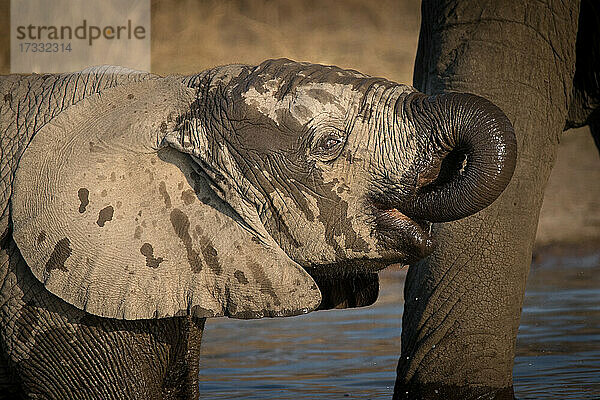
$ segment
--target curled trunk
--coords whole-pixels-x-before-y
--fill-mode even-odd
[[[499,108],[484,98],[472,94],[452,93],[429,96],[419,93],[412,93],[403,102],[402,113],[413,122],[419,131],[430,133],[420,152],[424,156],[413,166],[414,190],[402,207],[402,212],[410,217],[435,222],[443,222],[455,220],[474,214],[491,204],[503,191],[512,177],[516,162],[517,146],[513,128],[509,120]]]

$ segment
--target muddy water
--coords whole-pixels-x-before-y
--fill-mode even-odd
[[[204,338],[200,381],[201,399],[342,399],[349,398],[372,399],[390,399],[393,392],[396,365],[399,354],[404,273],[400,271],[386,271],[382,277],[382,292],[376,304],[364,309],[319,312],[299,317],[269,320],[241,321],[218,319],[208,321]],[[518,339],[517,357],[514,370],[516,395],[521,399],[600,399],[600,250],[576,256],[551,256],[543,258],[532,266]]]

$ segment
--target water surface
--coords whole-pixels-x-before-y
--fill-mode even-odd
[[[391,399],[400,349],[401,318],[403,301],[402,294],[405,272],[396,270],[383,272],[380,299],[372,306],[360,309],[323,311],[292,318],[239,321],[228,319],[208,319],[202,346],[200,382],[201,398],[214,399]],[[600,399],[600,250],[577,256],[548,256],[532,265],[519,333],[514,373],[516,396],[521,399]]]
[[[600,399],[600,250],[577,256],[546,257],[532,265],[524,305],[519,331],[514,372],[515,390],[519,399]]]

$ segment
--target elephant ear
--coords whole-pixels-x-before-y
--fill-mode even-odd
[[[167,78],[112,88],[68,108],[38,132],[21,159],[16,173],[12,202],[13,237],[32,272],[49,291],[73,305],[92,314],[110,318],[141,319],[186,315],[205,317],[225,315],[240,318],[295,315],[315,309],[321,301],[319,289],[309,275],[274,243],[245,225],[243,219],[216,195],[189,155],[162,146],[162,139],[175,125],[176,116],[186,113],[195,98],[195,91]]]

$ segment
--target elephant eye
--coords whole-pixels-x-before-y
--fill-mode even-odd
[[[320,138],[313,150],[313,154],[318,158],[323,161],[328,161],[332,160],[337,157],[344,144],[344,138],[337,135],[332,134],[328,134]]]
[[[320,148],[325,151],[330,151],[342,143],[342,142],[341,138],[337,137],[328,137],[324,139],[320,145]]]
[[[344,137],[334,134],[327,134],[320,138],[316,143],[311,152],[314,157],[322,161],[331,161],[335,159],[340,153],[343,147],[345,142]]]

